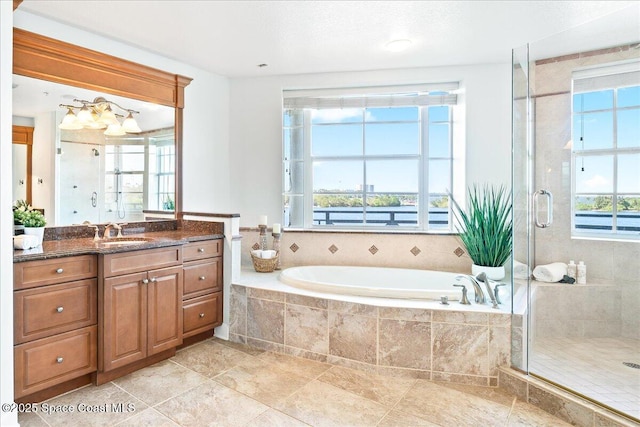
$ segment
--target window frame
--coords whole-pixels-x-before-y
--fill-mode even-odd
[[[303,147],[303,191],[302,195],[303,211],[302,229],[307,230],[363,231],[390,231],[423,232],[437,234],[449,234],[455,232],[450,204],[447,211],[447,227],[431,226],[429,222],[429,208],[433,197],[451,197],[446,193],[430,193],[429,165],[431,161],[446,161],[449,172],[446,188],[451,193],[454,181],[454,163],[456,151],[454,145],[454,114],[456,105],[444,103],[418,106],[418,117],[416,121],[391,121],[383,123],[418,123],[418,154],[389,155],[385,154],[367,155],[363,146],[363,154],[352,156],[312,156],[311,150],[312,114],[313,108],[283,108],[283,166],[282,170],[283,178],[282,184],[283,222],[285,224],[286,201],[288,197],[301,194],[293,192],[293,186],[287,192],[284,184],[287,172],[287,162],[290,169],[297,160],[286,157],[284,132],[289,132],[296,127],[291,121],[286,127],[284,117],[289,109],[302,111]],[[362,192],[363,198],[372,193],[367,193],[366,162],[372,160],[403,160],[406,159],[415,159],[417,163],[418,193],[405,193],[418,196],[416,224],[398,226],[357,224],[315,224],[314,215],[313,169],[314,161],[340,160],[351,161],[355,160],[363,162],[363,178],[365,187]],[[429,126],[446,124],[448,128],[448,156],[430,157],[429,142]],[[429,107],[447,107],[448,115],[445,121],[429,122]],[[363,114],[359,124],[365,127],[368,123],[364,117],[367,106],[360,107]],[[363,217],[366,221],[367,208],[363,206]],[[366,137],[362,136],[362,144],[366,144]],[[402,194],[402,192],[393,192],[393,194]],[[293,144],[291,136],[289,142]],[[387,192],[380,194],[392,194]]]
[[[640,232],[631,231],[627,232],[618,230],[618,201],[620,197],[640,195],[640,186],[637,192],[630,193],[618,191],[618,161],[620,155],[631,154],[640,155],[640,144],[636,147],[618,147],[618,111],[640,110],[640,105],[622,107],[618,108],[618,90],[626,88],[640,86],[636,84],[620,84],[605,88],[600,88],[589,91],[585,90],[574,91],[575,75],[572,80],[571,99],[571,133],[572,137],[571,162],[571,237],[580,239],[640,241]],[[592,157],[603,157],[612,156],[612,192],[605,192],[577,193],[577,165],[580,159]],[[605,112],[612,112],[612,148],[584,149],[576,146],[583,135],[576,135],[574,131],[574,121],[577,116],[582,116],[583,121],[587,115]],[[581,229],[576,227],[576,216],[580,211],[576,211],[576,198],[581,197],[611,197],[612,208],[611,215],[611,230]],[[574,104],[575,95],[606,91],[613,90],[613,101],[611,108],[576,112]]]

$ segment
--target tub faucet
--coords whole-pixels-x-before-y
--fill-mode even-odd
[[[460,279],[465,278],[469,280],[473,286],[475,295],[475,302],[481,304],[485,304],[486,300],[485,296],[477,280],[473,276],[469,275],[460,275],[455,278],[458,282]]]
[[[491,301],[493,305],[492,308],[496,309],[499,308],[498,305],[498,301],[492,289],[490,284],[490,280],[486,275],[486,273],[482,272],[476,276],[476,280],[484,282],[485,286],[490,297]]]

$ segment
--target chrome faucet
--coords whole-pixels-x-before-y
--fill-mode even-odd
[[[123,237],[122,234],[122,226],[127,224],[125,223],[119,224],[112,222],[111,222],[105,226],[105,228],[103,236],[104,239],[108,239],[110,236],[110,232],[111,228],[113,228],[117,230],[117,236],[115,237]]]
[[[486,275],[486,273],[482,272],[476,276],[476,280],[484,282],[486,288],[493,305],[492,308],[496,309],[499,308],[498,305],[498,301],[490,284],[490,280]]]
[[[460,279],[465,278],[469,280],[473,286],[475,295],[475,302],[481,304],[485,304],[486,300],[485,296],[477,280],[473,276],[469,275],[460,275],[455,278],[458,282]]]

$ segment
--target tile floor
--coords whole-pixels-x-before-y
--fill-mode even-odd
[[[631,339],[613,338],[547,338],[534,341],[530,360],[530,372],[567,387],[585,396],[640,420],[640,370],[625,366],[622,362],[640,363],[640,341]]]
[[[74,407],[74,413],[56,413],[20,414],[21,426],[281,426],[562,426],[568,424],[529,404],[520,401],[499,389],[443,383],[414,379],[379,376],[323,363],[260,350],[213,338],[178,351],[175,357],[98,387],[88,386],[46,401],[50,408]],[[123,404],[120,408],[136,409],[131,411],[113,410],[112,404]],[[89,413],[86,408],[96,409]]]

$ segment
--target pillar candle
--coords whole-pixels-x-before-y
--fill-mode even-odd
[[[265,215],[260,215],[259,217],[258,224],[261,225],[266,225],[267,223],[267,216]]]
[[[277,223],[274,223],[273,225],[272,232],[276,234],[280,234],[281,232],[281,224]]]

